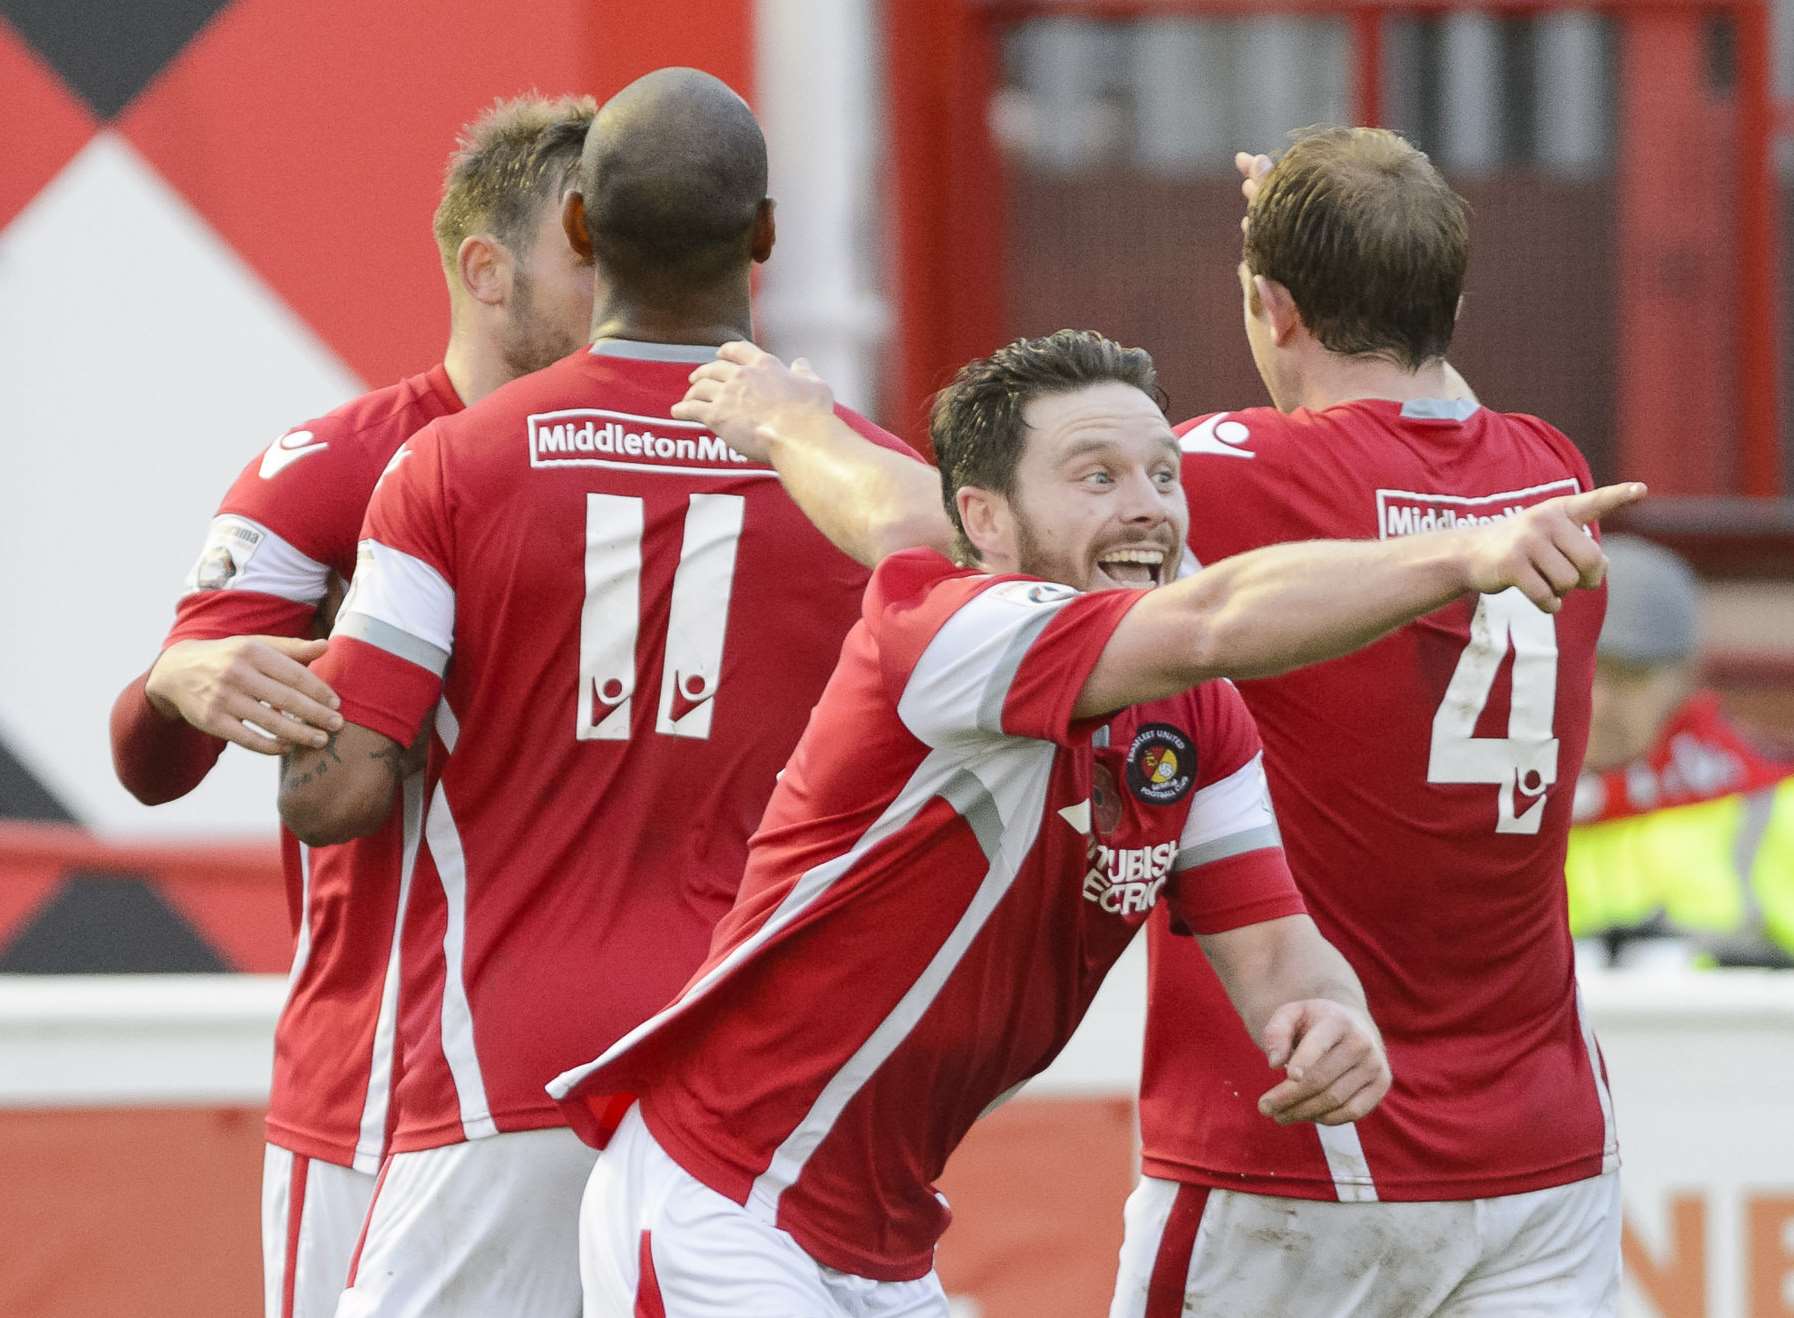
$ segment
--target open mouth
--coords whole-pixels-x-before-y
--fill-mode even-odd
[[[1167,565],[1168,554],[1162,546],[1134,546],[1107,550],[1098,558],[1097,567],[1115,585],[1131,588],[1148,588],[1160,584]]]

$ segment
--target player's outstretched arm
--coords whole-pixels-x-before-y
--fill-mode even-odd
[[[321,747],[296,749],[286,754],[282,761],[279,792],[279,809],[283,824],[309,846],[333,845],[376,832],[391,812],[397,787],[414,763],[417,756],[387,736],[349,721],[328,737]]]
[[[739,453],[773,465],[796,504],[836,547],[869,568],[891,553],[915,547],[932,547],[946,554],[952,545],[952,530],[942,504],[937,470],[868,441],[836,416],[831,389],[800,358],[791,367],[748,342],[724,344],[716,360],[694,369],[688,395],[671,410],[674,417],[705,425]]]
[[[1373,542],[1321,541],[1270,546],[1233,557],[1149,593],[1120,622],[1075,703],[1076,718],[1096,717],[1133,704],[1168,696],[1212,677],[1263,677],[1349,653],[1469,592],[1491,594],[1518,587],[1542,611],[1556,613],[1570,590],[1599,586],[1607,563],[1596,541],[1584,531],[1588,524],[1645,496],[1643,484],[1629,483],[1547,501],[1499,523]]]
[[[1276,918],[1198,939],[1256,1044],[1264,1050],[1270,1067],[1283,1070],[1286,1078],[1259,1098],[1259,1111],[1281,1124],[1309,1121],[1333,1125],[1359,1120],[1378,1104],[1393,1080],[1381,1038],[1369,1014],[1358,979],[1344,958],[1323,938],[1307,915]]]

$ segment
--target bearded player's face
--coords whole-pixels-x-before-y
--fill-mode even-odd
[[[1036,397],[1022,411],[1029,430],[1008,503],[1014,558],[1022,572],[1086,590],[1151,587],[1175,580],[1187,532],[1188,512],[1180,481],[1181,455],[1173,433],[1156,403],[1138,388],[1117,382],[1106,382],[1069,392]]]
[[[506,303],[505,360],[512,370],[519,375],[542,369],[584,345],[588,341],[593,301],[593,266],[572,251],[561,225],[559,196],[550,198],[538,208],[532,240],[520,260],[514,260],[510,293]]]

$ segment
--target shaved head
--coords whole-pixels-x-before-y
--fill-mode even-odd
[[[694,68],[659,69],[627,85],[601,108],[586,139],[579,175],[591,248],[610,278],[629,284],[694,288],[745,269],[754,256],[755,225],[766,205],[767,159],[763,134],[746,102],[723,82]]]

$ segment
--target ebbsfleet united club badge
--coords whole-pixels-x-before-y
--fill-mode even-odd
[[[1178,802],[1189,792],[1195,778],[1196,756],[1191,739],[1179,729],[1165,723],[1153,723],[1140,727],[1131,743],[1126,762],[1126,776],[1129,787],[1138,798],[1152,805],[1169,805]]]

